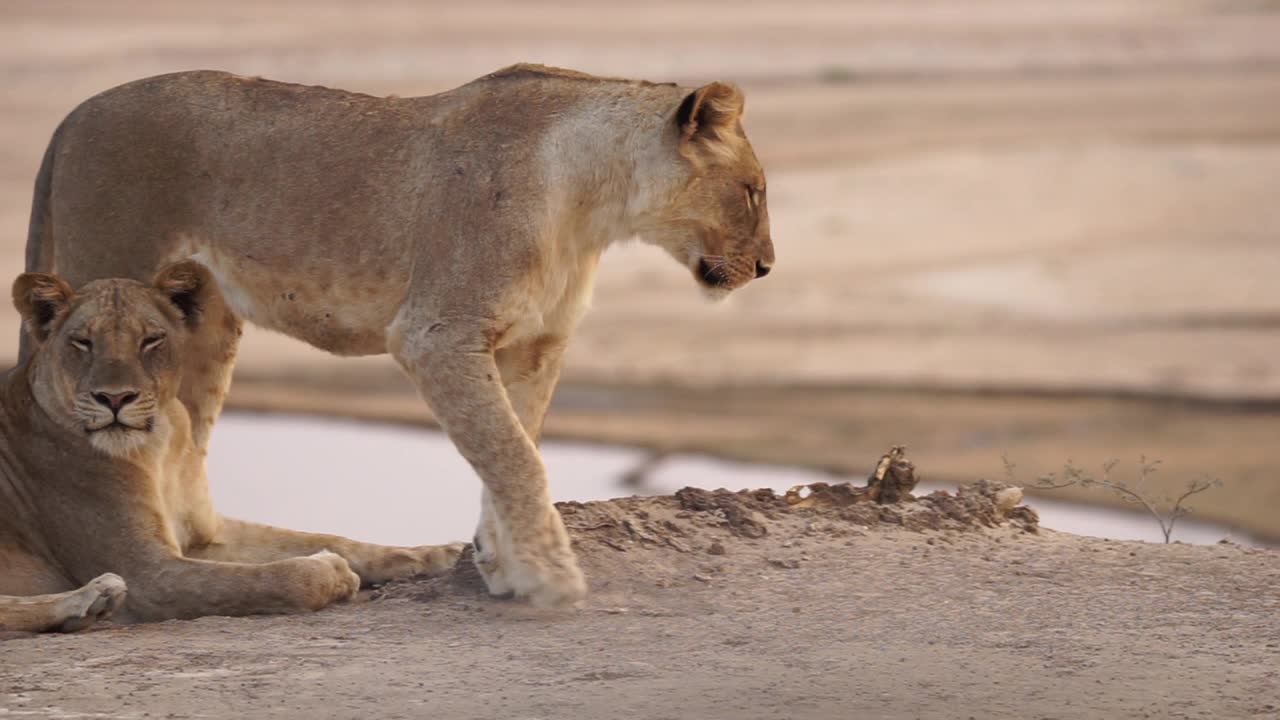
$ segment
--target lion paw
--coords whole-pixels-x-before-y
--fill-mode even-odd
[[[559,533],[550,533],[555,542],[537,552],[533,547],[526,546],[518,549],[504,548],[496,541],[497,534],[483,531],[477,534],[473,559],[491,595],[524,598],[537,607],[576,607],[586,596],[586,583],[584,577],[561,529]]]
[[[433,576],[443,574],[454,567],[465,545],[460,543],[442,545],[427,545],[409,548],[377,548],[375,552],[363,554],[361,558],[352,562],[352,566],[365,585],[376,585],[399,579],[422,575]]]
[[[435,575],[442,574],[452,569],[456,564],[466,546],[466,543],[451,543],[446,545],[432,546],[423,546],[413,549],[419,556],[422,567],[418,574]]]
[[[496,597],[508,597],[514,594],[514,587],[507,578],[503,567],[499,562],[496,541],[491,535],[483,540],[478,532],[473,541],[473,562],[485,583],[490,594]]]
[[[517,598],[527,598],[531,604],[537,607],[578,607],[586,595],[586,582],[575,557],[570,550],[560,557],[523,559],[507,569],[507,581],[511,583]]]
[[[323,561],[336,573],[336,579],[332,586],[333,590],[329,602],[343,602],[352,600],[357,596],[361,583],[360,577],[351,569],[346,559],[339,555],[324,549],[307,557]]]
[[[127,592],[127,585],[120,576],[112,573],[106,573],[93,579],[73,595],[70,599],[73,604],[68,610],[72,617],[58,628],[63,632],[77,632],[111,616],[123,605]]]

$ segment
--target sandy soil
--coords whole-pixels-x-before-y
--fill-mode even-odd
[[[1034,513],[1016,508],[1007,519],[995,507],[992,485],[885,507],[863,504],[796,509],[768,493],[734,495],[685,490],[672,497],[561,505],[594,590],[586,609],[546,613],[482,595],[473,569],[465,565],[448,577],[392,584],[356,604],[291,618],[207,619],[128,627],[109,626],[75,636],[43,636],[6,642],[0,655],[0,715],[20,717],[323,717],[948,718],[1274,718],[1280,714],[1280,672],[1277,668],[1280,554],[1235,546],[1162,546],[1088,539],[1035,529]]]
[[[49,133],[65,112],[92,93],[139,76],[207,66],[378,93],[420,94],[446,88],[510,62],[534,60],[629,76],[697,82],[718,76],[738,81],[748,93],[748,129],[768,172],[779,271],[722,306],[703,305],[685,273],[652,248],[629,246],[605,256],[594,309],[571,349],[562,394],[595,403],[647,393],[660,402],[602,405],[562,401],[550,422],[564,436],[682,447],[776,462],[842,465],[888,443],[907,442],[949,478],[997,477],[1006,451],[1031,478],[1071,460],[1094,468],[1112,456],[1133,464],[1141,454],[1165,459],[1167,489],[1207,472],[1226,479],[1233,495],[1199,505],[1218,519],[1280,538],[1274,502],[1280,447],[1261,436],[1280,422],[1280,203],[1280,15],[1275,4],[1243,1],[969,2],[730,3],[720,0],[592,5],[482,1],[430,8],[414,3],[271,2],[7,2],[0,11],[0,278],[20,271],[32,179]],[[245,340],[234,405],[425,420],[427,414],[387,359],[337,360],[282,337],[251,331]],[[1247,403],[1241,406],[1114,400],[1133,396]],[[823,410],[807,414],[795,387],[815,388]],[[0,358],[12,357],[17,333],[0,331]],[[0,329],[17,327],[13,312],[0,306]]]

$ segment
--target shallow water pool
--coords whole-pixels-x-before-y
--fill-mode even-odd
[[[210,447],[209,475],[216,508],[229,516],[307,531],[334,533],[370,542],[410,545],[470,540],[479,511],[480,482],[443,433],[395,425],[284,415],[265,415],[228,412],[219,421]],[[648,471],[642,487],[627,486],[621,478],[650,457],[645,450],[548,441],[542,447],[554,500],[596,500],[632,494],[667,494],[685,486],[738,489],[768,487],[782,492],[796,484],[833,480],[826,474],[790,467],[752,465],[696,456],[671,456]],[[1137,514],[1034,498],[1029,503],[1039,512],[1042,526],[1082,535],[1160,542],[1163,538],[1154,520]],[[1182,518],[1173,539],[1191,543],[1213,543],[1225,537],[1244,543],[1249,539],[1235,536],[1226,528]],[[922,485],[916,493],[928,492],[941,486]]]

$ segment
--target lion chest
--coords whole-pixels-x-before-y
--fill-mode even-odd
[[[507,311],[508,327],[497,344],[498,348],[519,344],[547,335],[568,336],[589,306],[598,264],[599,254],[591,253],[564,257],[554,257],[544,264],[541,270],[533,274],[524,294],[513,299]]]

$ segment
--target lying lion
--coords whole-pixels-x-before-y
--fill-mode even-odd
[[[14,282],[14,302],[34,343],[32,356],[0,378],[0,594],[20,597],[0,597],[0,630],[76,630],[116,611],[127,621],[315,610],[353,597],[360,585],[413,574],[442,572],[456,561],[461,545],[391,548],[228,519],[214,513],[204,471],[209,426],[220,408],[239,329],[205,267],[187,260],[162,270],[150,285],[123,279],[95,280],[76,291],[55,275],[27,273]],[[179,399],[182,366],[193,362],[224,382],[202,388],[193,414]]]
[[[341,355],[392,354],[485,485],[474,558],[492,593],[528,597],[538,605],[575,604],[587,590],[564,527],[553,505],[537,444],[569,339],[589,300],[600,255],[614,242],[635,237],[665,249],[710,296],[722,296],[769,272],[774,262],[764,174],[742,127],[743,96],[735,86],[717,82],[694,88],[602,77],[535,65],[515,65],[438,95],[411,98],[381,97],[204,71],[160,75],[108,90],[80,104],[55,131],[37,178],[27,248],[27,271],[58,271],[77,283],[105,277],[149,278],[165,262],[194,257],[210,266],[239,317]]]

